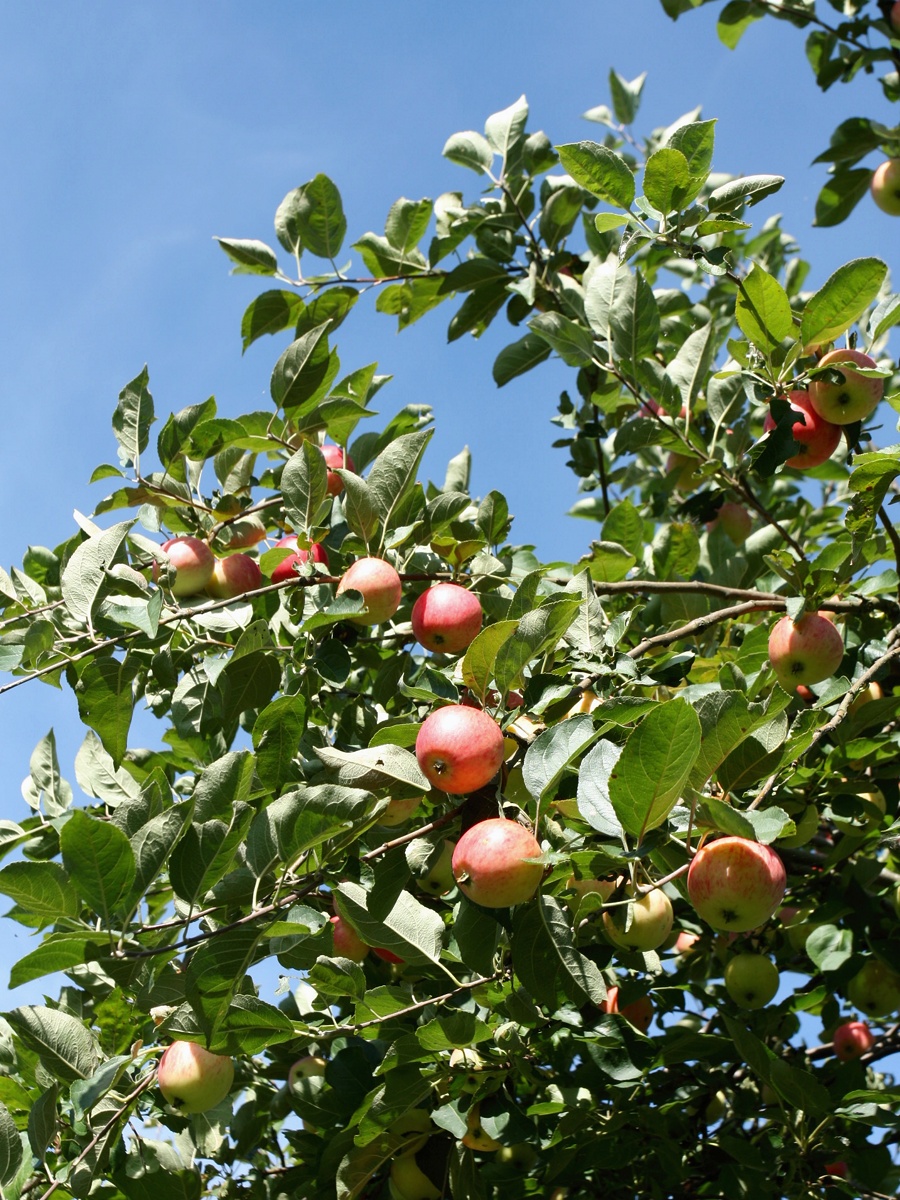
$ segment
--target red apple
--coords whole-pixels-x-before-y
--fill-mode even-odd
[[[384,948],[380,948],[372,947],[373,954],[384,961],[394,965],[402,964],[404,960],[394,953]]]
[[[900,36],[900,0],[895,0],[890,11],[889,22],[893,31]]]
[[[870,184],[871,195],[876,205],[886,213],[895,216],[900,215],[900,159],[889,159],[884,162],[874,171]]]
[[[230,549],[239,549],[254,546],[266,538],[266,529],[263,520],[255,514],[251,514],[232,523],[224,533],[228,538],[228,545]]]
[[[827,461],[838,447],[842,434],[841,426],[824,419],[813,406],[808,393],[800,389],[790,392],[788,400],[791,409],[799,414],[799,419],[794,421],[791,431],[794,440],[804,448],[786,461],[787,466],[802,470],[814,468]],[[766,416],[763,427],[765,433],[773,430],[777,425],[770,411]]]
[[[415,753],[422,771],[433,786],[454,795],[472,792],[488,784],[500,768],[504,757],[504,738],[497,723],[485,711],[461,705],[449,705],[433,711],[423,723],[416,738]]]
[[[749,952],[739,954],[730,959],[725,968],[724,977],[725,986],[731,998],[741,1007],[752,1010],[764,1007],[776,996],[779,984],[779,971],[773,962],[765,955]]]
[[[849,1171],[846,1162],[842,1161],[836,1161],[824,1164],[824,1171],[826,1175],[843,1179],[847,1179],[849,1175]]]
[[[336,445],[329,444],[321,446],[321,450],[328,469],[327,476],[327,485],[329,494],[335,496],[345,489],[342,479],[336,472],[335,468],[342,468],[355,472],[355,466],[352,459],[347,454],[345,450]]]
[[[731,501],[724,501],[719,509],[716,519],[712,524],[719,526],[722,530],[735,545],[743,545],[752,530],[753,524],[753,518],[749,511],[741,504]]]
[[[771,631],[768,643],[769,661],[782,687],[791,693],[798,684],[815,684],[833,675],[840,665],[843,658],[844,650],[842,638],[832,621],[822,612],[804,614],[796,623],[787,615],[780,618]]]
[[[208,544],[193,536],[179,536],[163,543],[162,548],[176,573],[171,590],[176,597],[192,596],[204,590],[212,575],[216,560]]]
[[[727,836],[705,844],[693,858],[687,875],[687,889],[690,900],[698,914],[714,929],[729,932],[745,932],[764,924],[779,907],[786,887],[786,871],[777,853],[768,846],[736,836]]]
[[[618,986],[612,986],[607,989],[607,999],[598,1006],[600,1011],[614,1014],[619,1013],[641,1032],[646,1033],[652,1023],[654,1012],[653,1002],[649,996],[644,996],[621,1007],[618,1002],[619,990]]]
[[[869,378],[853,370],[853,366],[874,368],[878,365],[869,355],[854,349],[845,348],[832,350],[819,361],[818,368],[829,367],[836,369],[844,376],[841,384],[830,383],[821,378],[810,381],[809,389],[810,403],[820,416],[837,425],[844,425],[867,419],[875,410],[883,395],[884,380],[880,378]]]
[[[400,578],[393,566],[381,558],[368,557],[356,560],[345,572],[337,586],[337,595],[352,589],[362,594],[367,611],[346,618],[356,623],[367,625],[379,624],[389,619],[398,609],[402,596],[402,586]]]
[[[869,1027],[865,1022],[857,1021],[851,1021],[843,1024],[836,1028],[833,1035],[833,1046],[836,1057],[842,1061],[849,1061],[859,1057],[867,1051],[874,1045],[875,1039]]]
[[[190,1114],[205,1112],[219,1104],[230,1092],[234,1077],[234,1064],[230,1057],[218,1055],[191,1041],[176,1041],[168,1046],[161,1056],[158,1068],[158,1083],[165,1100],[181,1113]]]
[[[213,571],[207,586],[208,593],[218,599],[232,599],[262,586],[263,578],[257,560],[243,553],[238,553],[215,561]]]
[[[305,562],[311,557],[314,562],[321,563],[327,567],[329,564],[328,553],[320,543],[313,543],[309,550],[303,549],[298,546],[296,535],[287,535],[275,543],[275,548],[285,548],[292,549],[293,553],[281,561],[271,573],[271,583],[279,583],[295,577],[297,573],[294,569],[294,564],[301,564]]]
[[[329,919],[333,926],[333,950],[335,956],[347,958],[354,962],[360,963],[364,961],[369,952],[369,948],[362,940],[351,926],[338,915],[333,915]]]
[[[518,822],[501,818],[491,818],[472,825],[460,838],[452,855],[452,871],[461,891],[476,904],[488,908],[504,908],[523,903],[532,898],[544,873],[543,863],[528,860],[541,858],[542,851],[534,835]]]
[[[691,932],[682,930],[677,936],[674,947],[676,954],[686,957],[695,953],[698,948],[697,944],[700,940],[699,935]]]
[[[602,917],[605,934],[613,944],[622,949],[633,952],[654,950],[660,947],[671,932],[673,921],[673,912],[671,902],[661,888],[655,888],[634,900],[630,907],[630,924],[626,932],[624,925],[626,908],[621,906],[603,912]],[[630,887],[626,889],[626,896],[634,896]]]
[[[481,629],[483,615],[481,603],[473,592],[459,585],[451,583],[438,583],[420,595],[413,606],[411,616],[413,631],[419,643],[429,651],[447,653],[458,653],[466,649]]]

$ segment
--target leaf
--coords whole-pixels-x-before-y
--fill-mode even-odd
[[[523,780],[530,793],[538,803],[553,789],[572,761],[580,755],[599,735],[589,714],[580,714],[564,720],[541,733],[529,747],[526,753],[523,765]]]
[[[474,131],[467,131],[450,135],[442,151],[443,156],[455,163],[481,173],[488,171],[493,160],[494,153],[486,138]]]
[[[493,364],[492,373],[495,383],[500,387],[537,366],[548,358],[551,352],[550,347],[544,339],[533,333],[529,333],[519,340],[505,347],[497,356]]]
[[[285,290],[270,290],[255,298],[246,309],[242,318],[241,329],[244,350],[261,337],[268,334],[275,334],[295,325],[304,307],[301,297]]]
[[[245,974],[255,959],[257,946],[262,934],[261,927],[243,927],[221,931],[214,940],[203,943],[194,953],[184,972],[185,994],[207,1038],[212,1042],[218,1027],[222,1022],[238,989],[243,982]]]
[[[622,752],[622,748],[604,739],[600,741],[583,759],[578,772],[577,805],[579,814],[597,831],[609,837],[624,838],[624,831],[610,799],[609,787],[611,778]]]
[[[526,96],[522,95],[512,105],[488,117],[485,124],[485,135],[490,146],[502,158],[502,168],[501,175],[505,174],[512,164],[513,153],[517,150],[522,139],[529,112]]]
[[[821,227],[829,227],[842,223],[850,214],[857,204],[868,191],[872,175],[871,170],[866,168],[849,169],[837,168],[821,190],[816,200],[814,225]]]
[[[578,367],[587,365],[592,361],[593,351],[593,337],[588,329],[558,313],[550,312],[541,314],[529,321],[529,327],[555,350],[568,366]]]
[[[119,448],[118,455],[122,468],[137,465],[141,453],[145,450],[149,440],[149,428],[154,419],[153,399],[148,389],[149,376],[146,364],[141,373],[125,386],[119,394],[118,402],[113,418],[113,428]]]
[[[0,870],[0,893],[9,897],[24,910],[40,918],[53,921],[68,917],[74,918],[79,915],[81,908],[78,892],[61,863],[49,862],[13,862]]]
[[[273,371],[270,382],[270,393],[276,405],[286,410],[298,408],[316,394],[328,376],[330,359],[326,334],[331,322],[326,321],[299,336],[280,356]]]
[[[217,237],[216,240],[228,257],[236,264],[233,274],[274,275],[277,271],[277,258],[271,248],[262,241],[253,239],[233,239]]]
[[[122,560],[121,550],[136,521],[132,520],[117,524],[79,544],[71,555],[61,575],[61,589],[66,606],[75,618],[90,623],[97,603],[103,591],[109,587],[109,569],[113,564]]]
[[[646,162],[644,178],[644,193],[646,198],[657,211],[665,215],[680,207],[682,196],[687,193],[690,182],[690,174],[686,157],[678,150],[664,147],[654,152]]]
[[[7,1185],[15,1179],[23,1160],[23,1148],[17,1125],[5,1105],[0,1104],[0,1185]]]
[[[714,189],[708,197],[707,206],[710,212],[731,212],[745,204],[751,206],[779,190],[784,185],[784,177],[772,175],[752,175],[739,177]]]
[[[512,951],[514,969],[527,990],[540,1002],[555,990],[555,982],[559,983],[573,1003],[580,1005],[588,1001],[599,1006],[606,998],[607,990],[601,972],[592,961],[581,954],[575,946],[570,918],[554,897],[540,896],[536,902],[520,907],[513,920]]]
[[[388,950],[414,966],[439,962],[444,924],[439,914],[421,904],[407,891],[401,891],[393,907],[382,920],[372,917],[368,910],[369,895],[363,887],[351,882],[339,883],[334,893],[335,905],[339,914],[350,923],[368,945]]]
[[[308,535],[319,526],[321,509],[328,499],[328,473],[324,457],[320,449],[312,443],[304,441],[287,462],[282,472],[281,485],[286,512],[293,528]]]
[[[746,30],[764,15],[763,11],[759,5],[752,0],[729,0],[719,15],[717,23],[717,31],[720,41],[731,50],[735,49]]]
[[[385,225],[385,233],[392,246],[404,253],[416,247],[426,231],[431,217],[433,207],[431,199],[415,201],[400,197],[390,208]]]
[[[302,694],[280,696],[260,711],[254,723],[252,732],[253,744],[256,755],[256,768],[264,785],[277,791],[293,777],[293,765],[300,741],[306,729],[308,712],[308,702]]]
[[[677,126],[668,139],[668,146],[683,153],[687,162],[691,183],[681,201],[683,207],[695,199],[705,184],[710,170],[714,145],[715,120],[692,122]]]
[[[513,634],[519,625],[517,620],[501,620],[493,623],[480,631],[470,644],[464,656],[461,669],[463,682],[483,703],[494,676],[494,665],[500,648]]]
[[[804,347],[822,345],[833,341],[859,319],[878,296],[887,274],[887,264],[877,258],[860,258],[847,263],[837,269],[807,303],[802,315],[800,335]]]
[[[384,744],[353,751],[342,751],[329,747],[315,747],[315,753],[327,767],[337,773],[338,782],[345,786],[365,788],[372,790],[400,782],[423,792],[430,791],[430,785],[420,768],[414,754],[399,746]]]
[[[81,721],[97,733],[115,768],[119,767],[126,753],[128,734],[134,706],[133,685],[137,672],[137,665],[127,658],[123,663],[113,658],[101,658],[80,663],[69,669],[70,682],[75,692]]]
[[[576,596],[555,599],[527,613],[519,620],[517,628],[511,637],[505,640],[499,648],[494,664],[495,677],[498,688],[503,695],[517,683],[525,666],[540,655],[555,647],[575,618],[582,602]]]
[[[96,1068],[99,1058],[99,1050],[90,1031],[79,1020],[67,1013],[39,1005],[18,1007],[5,1015],[27,1047],[37,1054],[50,1074],[61,1081],[69,1082],[90,1077]]]
[[[700,723],[692,707],[679,697],[659,705],[648,714],[630,735],[609,779],[609,799],[626,832],[640,838],[648,830],[660,825],[681,795],[700,750]]]
[[[320,173],[312,180],[289,192],[279,206],[275,216],[275,229],[280,242],[290,253],[298,254],[304,249],[319,257],[332,260],[339,254],[347,228],[340,192],[328,176]]]
[[[381,519],[385,532],[392,530],[395,515],[415,488],[417,475],[423,454],[432,435],[433,430],[420,430],[400,435],[388,444],[372,464],[367,480],[369,495]]]
[[[134,855],[127,836],[113,824],[90,817],[82,811],[76,810],[66,822],[60,834],[60,845],[65,868],[86,903],[104,919],[104,927],[108,929],[114,924],[113,916],[131,889],[135,876]]]
[[[622,157],[601,144],[590,140],[556,146],[562,166],[577,183],[591,193],[621,209],[630,210],[635,194],[635,183],[633,173]]]
[[[617,121],[624,125],[630,124],[634,121],[639,107],[641,96],[647,73],[643,73],[631,81],[627,81],[614,70],[610,70],[609,77],[610,92]]]
[[[592,274],[585,295],[585,311],[592,328],[602,338],[607,340],[612,355],[635,364],[655,350],[659,338],[660,322],[659,310],[652,289],[643,275],[631,272],[626,266],[606,263]]]
[[[744,335],[765,354],[770,353],[794,333],[793,315],[788,296],[777,280],[755,263],[739,289],[736,303],[735,318]]]

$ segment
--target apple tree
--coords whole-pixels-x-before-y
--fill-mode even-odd
[[[525,97],[447,140],[443,154],[460,168],[460,191],[393,204],[382,229],[349,237],[338,185],[320,173],[281,200],[273,240],[219,239],[235,270],[263,277],[241,324],[243,343],[274,340],[270,406],[220,415],[213,400],[157,415],[146,368],[122,388],[112,419],[117,459],[93,472],[106,494],[62,546],[35,549],[0,579],[2,691],[49,685],[71,691],[86,733],[69,783],[50,733],[34,749],[19,811],[0,822],[0,890],[34,943],[12,967],[11,985],[63,984],[1,1019],[0,1184],[5,1200],[258,1198],[722,1197],[894,1196],[899,1183],[900,1088],[890,1069],[900,1048],[899,533],[893,521],[900,453],[884,430],[900,400],[888,339],[900,316],[885,260],[855,257],[814,289],[795,240],[776,217],[754,225],[755,207],[784,183],[756,162],[739,178],[713,173],[716,123],[695,112],[648,133],[638,125],[642,83],[611,74],[611,106],[591,111],[594,137],[563,145],[533,126]],[[517,326],[492,368],[501,387],[554,356],[572,371],[551,421],[579,484],[585,554],[575,563],[541,563],[497,490],[472,495],[468,451],[426,476],[432,410],[420,404],[390,414],[390,386],[376,365],[339,362],[340,326],[371,303],[401,327],[450,308],[449,339]]]

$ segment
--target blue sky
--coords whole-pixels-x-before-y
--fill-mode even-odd
[[[401,0],[379,5],[359,0],[136,4],[44,2],[0,7],[0,154],[6,183],[0,194],[0,223],[5,235],[0,291],[0,406],[5,434],[0,441],[0,564],[19,563],[28,543],[53,546],[71,534],[73,508],[89,513],[104,493],[86,484],[94,465],[116,459],[109,421],[120,389],[148,362],[158,416],[215,395],[224,415],[267,406],[270,369],[286,341],[266,339],[241,356],[239,329],[243,308],[267,284],[230,275],[213,235],[273,239],[272,216],[284,193],[323,170],[340,186],[352,236],[381,228],[392,200],[461,189],[474,198],[478,178],[441,158],[448,134],[475,127],[525,92],[531,105],[530,129],[543,128],[555,143],[593,136],[580,114],[607,99],[610,67],[629,79],[648,70],[639,130],[666,124],[698,105],[719,121],[715,170],[786,175],[784,191],[754,211],[759,220],[780,211],[813,265],[810,283],[816,285],[844,260],[870,253],[896,257],[897,221],[865,203],[836,231],[809,228],[824,168],[809,166],[838,121],[861,112],[888,121],[889,108],[871,79],[821,95],[804,60],[802,32],[764,20],[732,54],[715,39],[714,6],[672,24],[655,0],[523,0],[511,7],[462,0],[451,7]],[[474,454],[473,491],[498,488],[509,497],[516,540],[536,542],[543,557],[578,557],[594,529],[563,515],[578,496],[548,421],[569,374],[549,364],[498,392],[489,371],[499,347],[519,336],[501,320],[481,342],[445,343],[450,307],[398,336],[370,299],[362,301],[336,338],[345,370],[375,360],[396,379],[378,398],[385,418],[408,402],[434,405],[438,429],[424,469],[441,480],[446,460],[468,442]],[[1,817],[25,815],[18,789],[33,745],[54,725],[67,778],[82,735],[72,696],[34,682],[2,697],[5,734],[0,745]]]

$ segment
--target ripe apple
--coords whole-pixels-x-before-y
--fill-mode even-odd
[[[279,563],[271,573],[271,583],[279,583],[295,577],[294,564],[305,562],[311,557],[314,562],[321,563],[327,567],[329,564],[328,553],[320,543],[313,543],[308,551],[298,546],[296,535],[289,535],[282,538],[275,544],[275,548],[285,547],[294,551]]]
[[[626,908],[620,907],[606,911],[602,915],[604,930],[610,941],[619,948],[630,951],[650,951],[659,948],[669,935],[673,924],[673,913],[671,901],[661,888],[656,888],[634,900],[628,907],[631,922],[626,932],[624,925]],[[626,890],[626,897],[633,897],[634,893],[630,885]]]
[[[352,927],[337,914],[328,918],[333,926],[333,950],[335,956],[347,958],[354,962],[360,963],[364,961],[369,952],[369,948],[362,940]]]
[[[462,705],[448,705],[432,712],[423,723],[417,735],[415,753],[422,771],[433,786],[449,794],[455,795],[473,792],[489,783],[500,768],[504,757],[504,740],[500,728],[490,715],[483,711]]]
[[[438,583],[421,594],[414,603],[411,615],[412,628],[417,640],[423,647],[434,652],[456,654],[466,649],[481,629],[483,616],[482,606],[477,596],[468,589],[454,583]]]
[[[338,595],[351,589],[361,593],[366,606],[365,612],[346,618],[358,624],[371,625],[382,623],[393,616],[400,604],[402,596],[402,586],[400,578],[393,566],[379,558],[367,557],[356,560],[343,575],[336,589]]]
[[[170,1044],[161,1056],[158,1067],[158,1083],[165,1100],[181,1113],[190,1114],[205,1112],[219,1104],[230,1092],[234,1078],[234,1065],[231,1058],[212,1053],[196,1043],[188,1041],[177,1041]]]
[[[742,1007],[750,1010],[764,1007],[776,996],[779,984],[779,971],[773,962],[765,955],[748,952],[739,954],[730,959],[725,968],[724,979],[726,989],[733,1000]]]
[[[440,1200],[442,1192],[419,1167],[413,1153],[401,1155],[393,1160],[390,1171],[390,1192],[398,1200]]]
[[[162,545],[162,549],[166,554],[171,565],[175,570],[175,579],[171,589],[174,596],[179,597],[193,596],[204,590],[212,575],[216,560],[208,544],[193,536],[180,536],[168,540]]]
[[[884,380],[880,378],[867,378],[852,367],[874,368],[878,365],[869,355],[854,349],[845,348],[832,350],[819,361],[818,368],[831,367],[839,370],[843,377],[843,384],[830,383],[821,378],[810,381],[809,394],[812,406],[823,418],[837,425],[845,425],[868,418],[875,410],[883,395]]]
[[[674,946],[676,954],[686,957],[697,952],[698,948],[697,944],[700,940],[699,935],[691,932],[682,930],[677,936]]]
[[[541,847],[531,832],[517,822],[501,818],[491,818],[473,825],[460,837],[452,856],[453,875],[462,892],[474,903],[487,908],[504,908],[523,903],[532,898],[544,874],[543,863],[528,860],[541,859]]]
[[[620,1014],[642,1033],[646,1033],[652,1023],[654,1012],[653,1000],[647,995],[620,1007],[618,1002],[619,988],[615,985],[607,988],[607,998],[598,1006],[601,1012]]]
[[[266,528],[262,518],[255,514],[251,514],[235,521],[223,531],[223,536],[228,538],[228,548],[236,550],[256,545],[266,538]]]
[[[890,10],[889,22],[892,29],[895,33],[900,34],[900,0],[895,0]]]
[[[735,545],[743,545],[753,528],[753,518],[749,511],[742,505],[736,502],[725,500],[720,507],[716,519],[712,524],[718,525]]]
[[[794,441],[804,448],[786,461],[786,465],[793,468],[803,470],[819,466],[830,458],[839,445],[842,434],[841,426],[825,419],[813,406],[808,392],[801,390],[793,390],[787,399],[791,409],[800,415],[794,422],[791,431]],[[777,425],[770,411],[766,416],[763,427],[764,433],[773,430]]]
[[[442,848],[441,853],[434,865],[423,875],[416,880],[418,887],[430,895],[437,896],[445,895],[456,885],[452,869],[452,858],[456,843],[445,839]]]
[[[496,1151],[495,1159],[497,1163],[511,1168],[523,1173],[529,1172],[538,1160],[538,1151],[528,1143],[517,1143],[511,1146],[502,1146]]]
[[[835,673],[843,660],[844,648],[840,633],[824,613],[805,613],[796,623],[786,614],[775,624],[770,633],[768,644],[769,661],[780,684],[787,692],[792,692],[799,683],[807,685],[821,682]]]
[[[900,1008],[900,976],[879,959],[868,958],[858,973],[851,979],[847,987],[847,998],[853,1006],[874,1019],[894,1013]]]
[[[833,1036],[833,1046],[836,1057],[843,1062],[858,1058],[874,1045],[875,1039],[869,1027],[865,1022],[857,1021],[851,1021],[838,1026],[835,1030]]]
[[[384,948],[379,948],[373,947],[372,952],[375,956],[392,965],[400,965],[404,963],[403,959],[391,951]]]
[[[466,1115],[467,1131],[461,1140],[462,1144],[473,1150],[484,1151],[495,1151],[501,1149],[501,1143],[492,1137],[483,1129],[480,1119],[480,1106],[476,1104],[471,1106]]]
[[[705,844],[693,858],[687,875],[687,889],[690,900],[698,914],[715,929],[728,932],[745,932],[766,923],[780,905],[786,886],[786,872],[779,856],[768,846],[736,836],[726,836]]]
[[[264,582],[257,560],[240,552],[224,558],[216,560],[207,587],[209,594],[218,599],[232,599],[261,587]]]
[[[330,495],[335,496],[345,489],[342,479],[336,472],[337,467],[355,472],[355,466],[352,459],[347,454],[345,449],[333,444],[326,444],[320,448],[328,469],[327,474],[327,488]]]
[[[824,1171],[826,1175],[842,1179],[847,1179],[849,1175],[849,1170],[845,1161],[835,1161],[824,1164]]]
[[[378,824],[387,827],[395,827],[405,822],[421,806],[422,796],[417,796],[405,798],[391,799],[387,807],[378,818]]]
[[[896,216],[900,215],[900,159],[888,159],[875,169],[870,184],[871,194],[877,206],[887,214]]]

